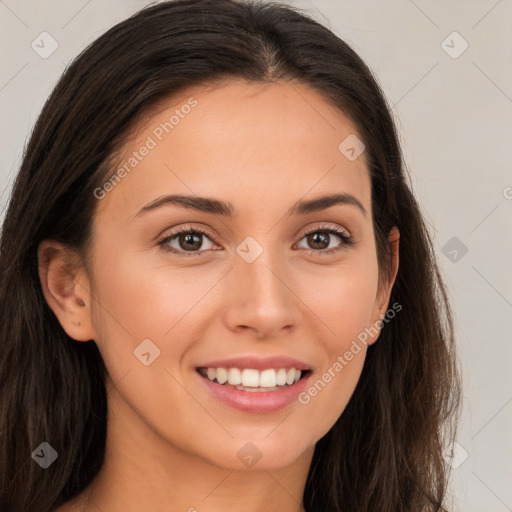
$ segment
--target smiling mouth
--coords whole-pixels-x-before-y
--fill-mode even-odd
[[[292,367],[275,369],[271,368],[260,371],[249,368],[214,368],[198,367],[197,372],[202,376],[217,384],[234,388],[239,390],[253,392],[263,392],[276,391],[291,387],[303,378],[310,374],[312,370],[299,370]]]

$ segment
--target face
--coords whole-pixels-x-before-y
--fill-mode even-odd
[[[162,103],[141,123],[120,160],[117,177],[97,191],[98,202],[93,227],[94,240],[86,285],[92,298],[90,323],[93,335],[123,404],[116,407],[122,422],[143,425],[167,444],[193,457],[225,468],[250,469],[249,457],[260,457],[257,469],[270,469],[290,464],[312,449],[342,414],[359,379],[367,348],[379,335],[374,333],[361,342],[361,333],[375,325],[386,311],[389,290],[380,287],[372,219],[370,183],[364,152],[355,160],[339,149],[341,141],[358,133],[349,120],[308,87],[286,83],[258,84],[232,81],[210,88],[193,88]],[[339,202],[313,202],[317,198],[339,195]],[[189,196],[178,201],[168,196]]]

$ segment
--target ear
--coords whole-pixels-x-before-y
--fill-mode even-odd
[[[92,324],[91,315],[90,283],[84,268],[78,255],[69,248],[60,243],[50,240],[45,240],[38,246],[38,261],[39,275],[44,295],[49,306],[53,311],[65,332],[72,338],[78,341],[88,341],[96,337]]]
[[[391,253],[389,263],[386,274],[379,279],[379,288],[374,305],[374,309],[372,315],[372,322],[369,328],[371,334],[368,338],[368,344],[372,344],[378,339],[389,304],[392,289],[396,279],[399,265],[399,242],[400,234],[398,229],[395,225],[390,231],[387,238]]]

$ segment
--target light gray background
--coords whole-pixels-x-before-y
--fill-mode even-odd
[[[512,512],[512,355],[512,272],[512,222],[512,58],[512,0],[447,1],[407,0],[327,0],[293,1],[291,5],[304,8],[353,46],[375,72],[393,108],[417,196],[432,227],[442,269],[452,297],[457,320],[458,343],[464,374],[464,407],[453,471],[452,490],[457,510],[468,512]],[[0,216],[1,220],[26,141],[39,112],[67,63],[105,30],[147,4],[146,0],[0,0],[0,41],[2,65],[0,69]],[[56,51],[46,59],[41,58],[30,45],[45,30],[59,43]],[[456,58],[451,57],[463,49],[465,40],[469,47]],[[456,246],[444,246],[454,237]],[[464,39],[449,35],[456,31]]]

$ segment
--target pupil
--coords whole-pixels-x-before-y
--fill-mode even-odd
[[[193,241],[194,237],[196,241],[195,247],[190,247],[194,250],[199,249],[201,245],[200,239],[199,235],[191,233],[187,233],[189,234],[184,235],[186,245],[187,244],[191,243],[190,244],[194,245],[194,239]]]
[[[317,248],[322,249],[326,248],[329,244],[328,243],[328,236],[330,236],[326,233],[315,233],[311,235],[310,236],[310,242],[312,246],[316,246],[319,242],[321,246],[324,245],[324,247],[314,247]]]

